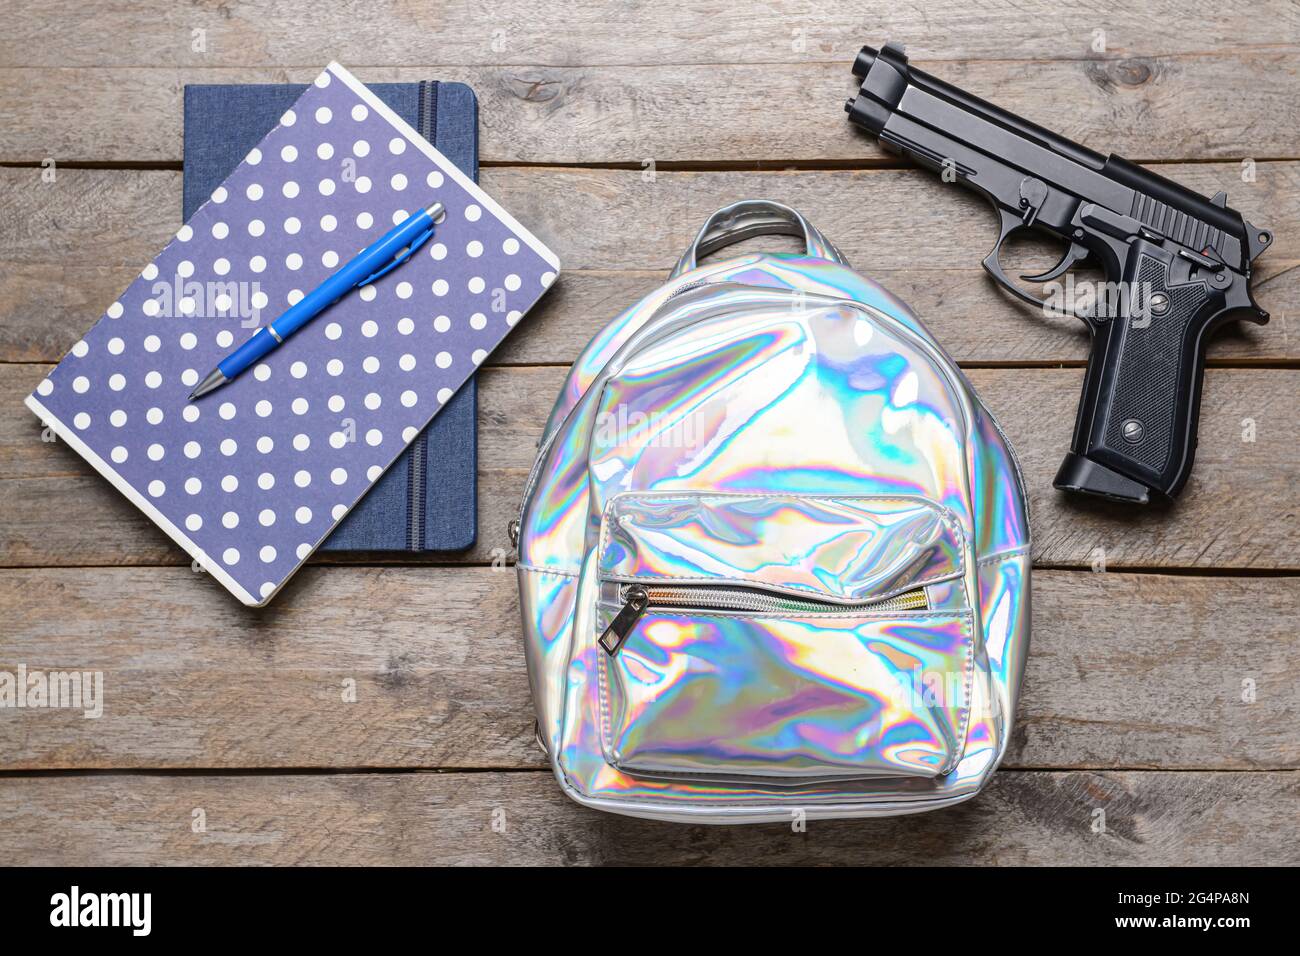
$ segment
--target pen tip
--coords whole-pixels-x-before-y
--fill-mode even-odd
[[[189,396],[189,401],[193,401],[197,398],[223,385],[228,380],[218,367],[210,372],[198,385]]]

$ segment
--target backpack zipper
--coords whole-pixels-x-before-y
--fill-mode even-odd
[[[664,301],[666,302],[687,292],[711,283],[710,280],[704,279],[692,281],[681,286],[668,295]]]
[[[738,586],[707,586],[685,585],[648,587],[637,584],[621,586],[618,597],[624,604],[599,638],[600,646],[611,656],[616,654],[645,610],[651,606],[702,611],[718,610],[763,613],[786,612],[799,615],[842,612],[849,610],[895,611],[928,609],[928,599],[923,587],[880,600],[846,603],[781,595]]]

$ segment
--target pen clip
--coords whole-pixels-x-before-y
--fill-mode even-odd
[[[357,283],[358,287],[369,285],[408,260],[433,234],[435,227],[431,226],[418,236],[406,247],[388,264],[383,268]]]

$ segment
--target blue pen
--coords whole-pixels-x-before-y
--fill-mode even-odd
[[[268,325],[260,329],[242,345],[218,364],[198,385],[188,397],[192,401],[224,385],[252,366],[349,291],[371,283],[407,260],[434,232],[435,222],[444,212],[443,203],[435,203],[405,219],[380,239],[366,248],[327,279]]]

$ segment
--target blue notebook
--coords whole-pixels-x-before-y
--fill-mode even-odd
[[[264,605],[365,498],[555,280],[560,266],[554,254],[378,96],[338,64],[330,64],[244,157],[26,401],[27,406],[195,559],[204,570],[247,605]],[[212,394],[191,402],[188,395],[206,370],[333,273],[354,252],[435,200],[446,208],[431,238],[415,247],[399,269],[382,270],[253,367]]]
[[[460,551],[473,545],[476,537],[476,381],[471,377],[320,548],[327,551]],[[184,165],[183,220],[187,220],[267,133],[307,87],[299,84],[187,85],[184,100]],[[478,120],[476,95],[465,83],[425,82],[368,84],[374,93],[472,179],[478,180]]]

